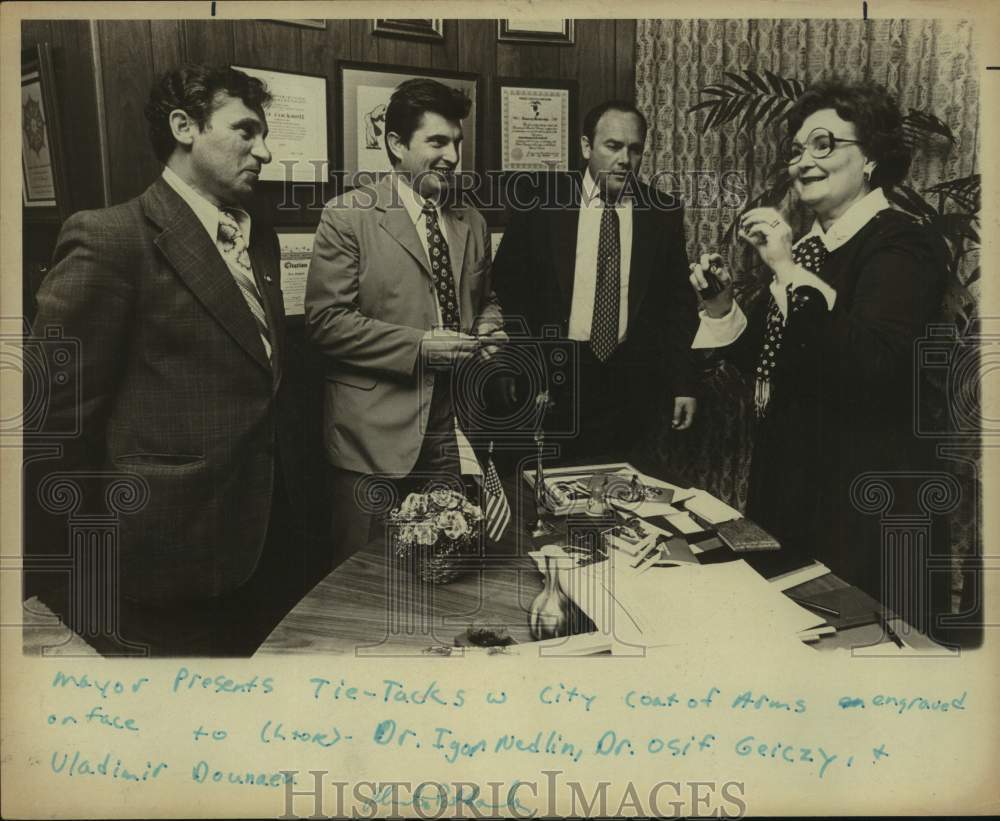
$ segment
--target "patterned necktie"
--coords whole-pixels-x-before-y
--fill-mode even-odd
[[[425,202],[421,210],[425,216],[429,255],[435,289],[444,329],[458,331],[460,326],[458,303],[450,259],[449,249],[440,227],[435,206],[429,202]]]
[[[781,345],[785,319],[778,304],[772,295],[769,302],[764,344],[756,371],[755,398],[756,416],[761,419],[765,415],[771,396],[771,376]],[[813,273],[818,275],[828,253],[819,235],[813,235],[796,244],[791,254],[794,263]],[[787,285],[786,310],[790,311],[794,298],[792,285]]]
[[[603,363],[611,356],[618,344],[620,301],[620,263],[619,218],[615,207],[604,202],[599,234],[594,308],[590,336],[590,346],[597,359]]]
[[[248,253],[248,247],[243,233],[233,214],[226,210],[220,210],[217,244],[254,318],[269,360],[272,352],[270,336],[265,313],[260,296],[255,283]]]

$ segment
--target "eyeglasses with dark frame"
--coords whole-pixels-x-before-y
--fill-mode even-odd
[[[790,137],[786,137],[781,146],[781,155],[786,164],[791,165],[797,164],[802,158],[804,151],[808,151],[814,159],[822,159],[830,155],[839,143],[859,144],[859,140],[848,139],[836,137],[832,132],[827,129],[818,127],[813,129],[807,137],[805,147]]]

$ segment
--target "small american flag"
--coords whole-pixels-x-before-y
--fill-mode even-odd
[[[483,483],[485,494],[485,532],[488,538],[495,542],[499,541],[511,519],[511,511],[494,463],[492,459],[492,442]]]

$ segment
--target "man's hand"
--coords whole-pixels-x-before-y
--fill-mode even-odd
[[[679,396],[674,398],[674,404],[672,426],[673,430],[685,430],[691,427],[696,413],[697,401],[694,397],[687,397]]]
[[[437,329],[425,332],[421,341],[421,355],[425,364],[430,367],[441,368],[449,368],[470,359],[480,351],[480,339],[471,335],[449,330]]]
[[[480,353],[482,359],[487,360],[496,355],[500,351],[500,346],[509,342],[509,338],[503,330],[498,328],[487,333],[479,333],[478,338],[482,347]]]

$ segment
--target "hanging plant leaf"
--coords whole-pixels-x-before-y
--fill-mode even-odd
[[[926,202],[917,191],[906,185],[899,185],[891,189],[887,194],[888,200],[916,218],[922,223],[928,224],[940,213]]]
[[[761,75],[748,69],[745,73],[748,79],[764,94],[770,94],[772,90]]]
[[[731,72],[723,72],[724,76],[730,79],[734,83],[745,91],[753,93],[755,92],[755,86],[750,80],[743,78]],[[745,72],[748,74],[752,74],[752,72]]]
[[[981,241],[976,227],[978,220],[977,215],[957,212],[956,213],[938,214],[933,223],[947,240],[957,243],[965,240],[978,245]]]
[[[713,84],[700,89],[700,93],[716,98],[711,100],[702,100],[689,108],[688,113],[705,110],[709,111],[702,125],[702,132],[731,122],[742,113],[741,128],[753,128],[760,123],[768,125],[783,114],[795,97],[795,86],[770,72],[765,72],[764,76],[746,69],[742,76],[732,72],[724,72],[723,76],[730,82]]]
[[[908,113],[903,119],[903,125],[904,135],[910,145],[914,145],[933,136],[939,136],[945,138],[952,146],[957,142],[949,126],[941,120],[932,114],[911,108]]]
[[[938,195],[946,199],[950,199],[963,211],[976,213],[980,212],[981,194],[981,178],[979,174],[945,181],[925,189],[925,193]]]

